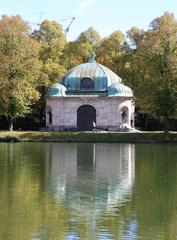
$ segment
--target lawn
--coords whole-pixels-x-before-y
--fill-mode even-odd
[[[53,132],[33,131],[15,131],[11,132],[7,131],[1,131],[0,134],[0,141],[3,142],[17,142],[26,141],[55,142],[108,142],[131,143],[143,143],[148,142],[146,143],[159,142],[177,142],[177,132],[170,132],[165,134],[164,132],[145,132],[131,133],[109,132],[71,132],[67,131],[63,132],[57,132],[51,131]]]

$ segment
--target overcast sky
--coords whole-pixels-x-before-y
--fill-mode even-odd
[[[102,37],[107,36],[114,31],[119,30],[123,31],[124,33],[133,26],[140,28],[147,29],[151,21],[155,18],[162,15],[166,11],[173,12],[177,19],[177,0],[41,0],[0,0],[1,4],[0,11],[0,15],[14,15],[18,14],[30,22],[32,27],[35,28],[43,19],[56,20],[63,26],[64,30],[68,25],[72,17],[76,17],[71,26],[67,36],[68,40],[75,40],[81,32],[87,30],[91,26],[95,28],[99,32]]]

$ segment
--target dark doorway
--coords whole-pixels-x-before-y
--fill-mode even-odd
[[[77,126],[79,129],[80,130],[86,130],[84,131],[92,130],[93,128],[93,122],[97,123],[96,122],[96,112],[95,108],[89,105],[84,105],[80,107],[79,106],[77,113]]]
[[[53,113],[49,112],[48,113],[49,124],[52,125],[52,114]]]

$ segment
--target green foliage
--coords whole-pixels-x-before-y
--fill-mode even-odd
[[[102,39],[102,40],[96,49],[97,61],[102,64],[105,65],[113,71],[119,75],[122,76],[122,74],[124,67],[124,63],[125,65],[124,59],[126,52],[126,40],[124,34],[120,31],[115,31],[108,37]]]
[[[81,33],[75,41],[67,42],[61,25],[54,21],[45,20],[41,24],[38,30],[34,30],[31,34],[28,24],[22,20],[19,16],[13,17],[4,16],[0,22],[0,107],[0,114],[12,119],[19,117],[23,117],[31,111],[31,105],[33,109],[32,117],[45,121],[45,94],[49,86],[57,81],[68,70],[78,65],[87,61],[88,53],[92,51],[96,52],[96,61],[111,69],[122,78],[124,83],[132,88],[134,92],[137,107],[142,114],[159,119],[167,125],[168,120],[177,118],[177,43],[176,39],[177,29],[177,22],[173,14],[167,12],[163,15],[153,20],[150,25],[147,31],[133,27],[127,32],[127,39],[121,31],[114,31],[109,37],[101,38],[98,32],[92,27]]]
[[[63,53],[63,57],[62,60],[65,67],[68,70],[72,68],[77,65],[78,65],[87,61],[87,56],[88,52],[92,51],[92,47],[90,43],[88,42],[83,42],[75,41],[73,42],[69,42],[66,46]]]
[[[40,63],[38,59],[39,46],[37,42],[30,37],[29,32],[29,26],[18,16],[10,17],[4,16],[0,22],[0,85],[0,114],[10,118],[10,119],[14,119],[20,116],[23,117],[30,112],[30,107],[32,103],[39,99],[39,93],[36,89],[38,83],[38,79],[40,68]]]
[[[61,25],[55,22],[56,21],[50,21],[46,20],[41,23],[39,30],[35,30],[32,34],[33,37],[40,43],[40,47],[39,58],[43,64],[41,71],[40,81],[41,85],[43,85],[47,87],[58,80],[58,78],[66,71],[61,63],[61,58],[66,42],[66,38],[62,29]]]
[[[88,42],[93,46],[99,43],[101,39],[101,37],[97,31],[92,27],[89,28],[84,32],[81,33],[78,39],[79,42]]]
[[[65,68],[69,70],[70,69],[75,66],[82,63],[86,62],[87,60],[88,53],[94,50],[98,46],[101,39],[100,35],[98,33],[94,28],[90,27],[90,28],[80,34],[77,40],[68,43],[65,47],[63,54],[63,58],[62,58]]]
[[[145,112],[154,117],[162,120],[166,125],[165,127],[168,128],[166,122],[170,119],[177,118],[177,49],[177,43],[176,39],[177,29],[177,22],[172,14],[166,13],[160,17],[153,20],[148,31],[141,34],[140,30],[138,34],[140,37],[136,43],[136,49],[134,50],[131,63],[132,69],[131,69],[133,81],[136,84],[132,84],[134,88],[135,92],[137,108],[138,106],[142,112]],[[135,34],[129,32],[129,36],[133,37],[131,36]]]
[[[66,44],[66,38],[62,28],[61,25],[54,21],[44,20],[41,24],[39,29],[34,31],[32,34],[33,38],[37,40],[40,45],[39,58],[42,63],[42,65],[39,78],[39,84],[38,91],[40,92],[40,96],[41,96],[37,104],[33,106],[33,113],[35,117],[40,119],[40,121],[44,121],[45,115],[45,95],[48,87],[52,84],[59,80],[62,75],[66,72],[65,66],[63,64],[61,60],[61,58],[63,54],[63,50]]]
[[[97,50],[97,55],[101,58],[103,56],[108,56],[112,59],[114,60],[115,57],[120,56],[125,49],[124,50],[125,44],[125,38],[124,34],[120,31],[115,31],[115,32],[110,35],[110,36],[103,39],[102,40]]]
[[[145,31],[144,33],[144,30],[136,28],[137,27],[133,27],[128,31],[127,32],[127,37],[128,37],[130,41],[130,45],[133,47],[134,47],[138,46],[139,42],[143,39]]]

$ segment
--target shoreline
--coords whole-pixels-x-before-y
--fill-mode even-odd
[[[166,133],[162,132],[140,132],[136,133],[120,132],[71,132],[58,132],[50,131],[52,132],[34,131],[0,131],[0,142],[93,142],[122,143],[177,143],[177,132],[170,132]]]

